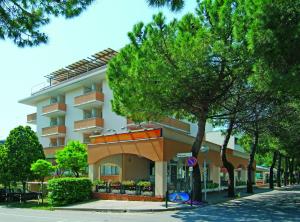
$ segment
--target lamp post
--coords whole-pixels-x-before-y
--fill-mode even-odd
[[[209,149],[209,147],[207,146],[202,146],[200,150],[200,152],[204,153],[205,154],[204,157],[204,161],[203,165],[204,165],[203,167],[204,171],[203,176],[204,174],[203,178],[204,176],[203,180],[204,178],[204,199],[206,202],[207,198],[207,189],[206,191],[207,183],[207,175],[206,160],[206,154],[208,153]]]

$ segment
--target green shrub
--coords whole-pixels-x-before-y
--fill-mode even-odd
[[[98,179],[94,181],[93,184],[93,185],[104,186],[106,185],[106,182],[102,180]]]
[[[92,182],[87,178],[55,178],[57,179],[52,179],[48,181],[48,190],[49,192],[48,197],[48,201],[50,205],[56,206],[69,204],[83,201],[87,200],[91,198],[92,188]]]
[[[133,180],[129,180],[127,181],[122,181],[122,184],[125,190],[136,190],[136,184]]]
[[[246,181],[236,181],[236,186],[241,186],[246,185]]]
[[[219,184],[217,183],[208,183],[207,185],[207,189],[214,189],[219,187]]]
[[[152,185],[150,181],[139,181],[137,184],[137,186],[141,187],[141,190],[144,191],[152,191]]]
[[[121,182],[117,181],[113,181],[110,183],[110,187],[113,189],[121,189]]]

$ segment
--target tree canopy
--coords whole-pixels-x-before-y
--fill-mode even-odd
[[[7,38],[12,39],[15,44],[21,47],[28,46],[33,46],[38,45],[42,43],[46,43],[48,39],[47,35],[41,31],[42,26],[47,25],[50,21],[52,16],[63,16],[68,19],[77,16],[89,6],[94,0],[46,0],[42,1],[38,0],[2,0],[0,3],[0,39],[4,39]]]
[[[81,143],[78,141],[70,141],[64,148],[63,150],[57,151],[56,156],[57,167],[61,169],[63,170],[61,171],[70,171],[75,175],[73,176],[79,177],[81,172],[82,172],[86,169],[87,165],[87,150],[86,145]]]
[[[20,182],[24,183],[34,178],[33,172],[30,170],[31,164],[40,159],[45,159],[45,157],[42,146],[39,142],[37,137],[34,131],[33,132],[29,126],[23,127],[25,126],[19,126],[12,130],[11,130],[9,135],[5,143],[5,146],[7,150],[7,159],[8,163],[7,168],[7,173],[12,182]]]
[[[133,31],[129,33],[131,43],[125,46],[115,58],[109,63],[108,74],[109,83],[114,95],[113,108],[117,113],[138,121],[159,118],[163,116],[172,116],[191,120],[197,122],[198,128],[198,134],[192,149],[193,155],[197,157],[200,149],[205,131],[206,121],[214,115],[221,105],[229,96],[235,82],[248,76],[251,72],[251,66],[252,62],[245,45],[234,38],[233,29],[235,18],[235,6],[228,2],[223,3],[216,1],[200,4],[196,15],[187,13],[180,21],[175,20],[169,23],[165,22],[165,17],[160,13],[153,17],[153,21],[147,25],[140,23],[134,26]],[[200,167],[196,166],[193,171],[198,173]],[[200,182],[195,179],[197,186]]]

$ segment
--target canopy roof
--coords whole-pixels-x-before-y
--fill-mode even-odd
[[[90,57],[88,57],[85,59],[80,60],[64,68],[62,68],[45,76],[47,78],[51,81],[53,80],[56,82],[61,82],[68,79],[72,78],[87,72],[94,69],[99,68],[106,65],[111,58],[114,57],[117,53],[116,51],[110,48],[109,48],[95,54]]]

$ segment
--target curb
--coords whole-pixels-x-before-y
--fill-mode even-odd
[[[52,209],[56,210],[60,210],[73,211],[81,211],[98,212],[117,213],[130,213],[135,212],[133,213],[142,212],[140,213],[149,212],[159,212],[170,211],[187,210],[191,210],[200,207],[200,206],[189,206],[185,207],[177,207],[161,209],[107,209],[83,208],[70,208],[56,207]]]

